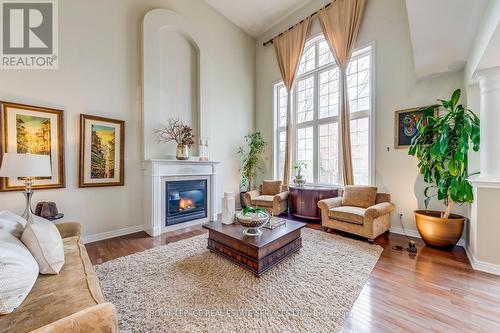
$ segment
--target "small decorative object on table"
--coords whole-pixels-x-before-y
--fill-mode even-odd
[[[200,139],[199,148],[199,160],[202,161],[209,161],[209,139],[207,138],[202,138]]]
[[[245,228],[243,234],[250,236],[259,236],[263,233],[259,229],[269,222],[270,214],[264,210],[259,208],[246,207],[240,212],[235,215],[239,223]]]
[[[168,119],[168,125],[165,127],[156,131],[158,134],[160,142],[167,143],[173,141],[177,142],[176,159],[181,160],[189,160],[189,151],[190,147],[194,144],[194,138],[193,129],[189,126],[185,125],[178,119]]]
[[[231,224],[234,222],[235,210],[235,201],[234,194],[231,192],[225,192],[222,201],[222,218],[221,222],[224,224]]]
[[[53,202],[44,202],[42,201],[37,204],[35,211],[35,215],[39,216],[46,219],[50,221],[54,221],[60,219],[64,217],[64,214],[58,212],[57,205]]]
[[[265,225],[262,227],[264,228],[272,230],[282,226],[286,225],[286,219],[274,217],[274,216],[270,218],[269,222]]]
[[[304,161],[297,161],[299,162],[295,163],[293,167],[296,172],[296,174],[294,180],[294,184],[296,184],[298,186],[302,186],[306,183],[306,179],[304,177],[303,173],[307,168],[307,163]]]

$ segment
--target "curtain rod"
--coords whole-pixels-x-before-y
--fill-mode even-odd
[[[307,17],[301,20],[298,24],[301,24],[305,19],[310,18],[311,18],[317,14],[320,10],[328,8],[332,3],[334,0],[333,1],[329,3],[323,7],[313,13]],[[280,36],[284,33],[292,29],[296,24],[293,26],[292,26],[278,35],[272,38],[263,44],[263,46],[267,46],[268,44],[272,44],[274,39],[275,38]]]

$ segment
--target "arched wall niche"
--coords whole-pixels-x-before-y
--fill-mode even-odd
[[[166,124],[168,118],[178,118],[193,127],[197,139],[210,136],[209,118],[204,107],[206,98],[205,94],[206,66],[204,62],[203,42],[192,25],[182,16],[172,11],[164,9],[155,9],[145,14],[143,22],[143,160],[158,158],[171,158],[175,153],[175,143],[164,144],[158,143],[157,136],[154,131]],[[197,154],[196,145],[192,153]]]

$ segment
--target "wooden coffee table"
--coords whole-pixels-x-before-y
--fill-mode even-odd
[[[208,244],[207,248],[212,252],[218,254],[227,259],[252,272],[255,276],[259,277],[274,266],[298,250],[302,247],[301,230],[306,224],[299,222],[287,220],[286,224],[271,230],[261,227],[262,235],[257,237],[247,236],[243,234],[243,227],[237,223],[229,225],[226,225],[219,222],[212,222],[203,225],[203,228],[208,229],[209,233]]]

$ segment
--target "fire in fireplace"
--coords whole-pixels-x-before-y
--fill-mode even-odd
[[[200,219],[207,217],[207,180],[188,180],[186,181],[170,181],[166,182],[166,226],[189,221]]]

